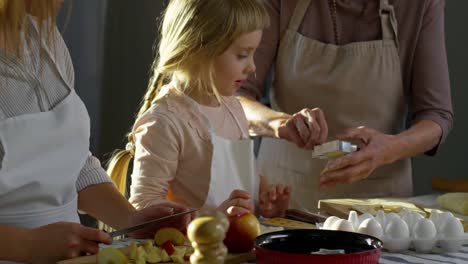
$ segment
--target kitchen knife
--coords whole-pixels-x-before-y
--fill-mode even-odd
[[[199,209],[195,209],[184,212],[178,213],[171,215],[155,219],[145,222],[129,227],[117,230],[109,233],[110,237],[114,237],[126,234],[137,230],[148,226],[156,223],[161,222],[168,220],[188,214],[192,213],[198,210]]]
[[[313,213],[308,212],[296,209],[287,209],[285,215],[286,213],[286,218],[287,218],[304,222],[309,223],[315,224],[320,223],[325,221],[327,217],[319,214]]]

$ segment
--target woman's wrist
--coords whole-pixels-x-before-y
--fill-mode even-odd
[[[122,219],[127,219],[121,223],[122,226],[118,228],[125,228],[137,224],[133,221],[135,221],[135,217],[138,211],[136,208],[135,208],[130,204],[131,207],[127,207],[124,213],[123,212],[124,216]]]
[[[280,130],[284,123],[286,123],[291,117],[290,115],[283,113],[278,113],[278,116],[269,121],[269,126],[271,129],[272,133],[271,137],[273,137],[279,139],[281,138],[281,132]]]
[[[383,157],[383,161],[381,165],[386,165],[391,164],[395,162],[404,158],[405,158],[405,155],[407,148],[406,144],[404,144],[404,139],[400,134],[396,135],[386,135],[387,138],[386,142],[386,146],[384,146],[385,150],[382,152],[384,153]]]
[[[2,248],[2,252],[0,254],[0,259],[8,260],[18,262],[25,263],[29,263],[34,262],[33,255],[34,249],[38,248],[38,244],[33,237],[32,229],[29,229],[11,226],[0,226],[0,233],[2,233],[2,239],[4,243],[0,242]]]

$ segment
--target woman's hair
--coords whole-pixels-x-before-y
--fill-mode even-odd
[[[44,35],[47,45],[51,44],[54,38],[56,23],[56,15],[60,7],[60,0],[0,0],[0,34],[2,34],[0,37],[3,41],[3,46],[13,50],[19,57],[23,45],[21,37],[21,33],[28,30],[25,26],[24,20],[27,15],[31,15],[37,18],[39,29],[39,34],[40,40]],[[25,41],[28,41],[29,34],[25,34]]]
[[[137,118],[143,115],[164,92],[160,90],[162,86],[174,77],[182,81],[182,90],[195,89],[194,93],[213,95],[220,99],[218,91],[214,83],[213,72],[213,62],[215,58],[225,52],[234,41],[243,34],[263,29],[269,25],[269,17],[262,0],[171,0],[166,8],[160,32],[159,52],[152,66],[152,72],[147,91],[143,99]],[[128,167],[130,153],[134,148],[133,144],[134,140],[131,132],[128,136],[129,144],[126,150],[116,153],[111,160],[107,171],[114,181],[125,184],[127,172],[124,168]],[[125,186],[118,186],[121,191],[125,191]]]

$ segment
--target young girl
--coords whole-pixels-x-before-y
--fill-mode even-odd
[[[262,37],[262,29],[269,24],[269,16],[260,0],[171,0],[165,12],[159,47],[159,57],[154,64],[153,76],[132,130],[128,137],[127,150],[117,153],[111,161],[108,171],[124,192],[127,167],[130,157],[134,156],[130,201],[137,209],[167,201],[192,207],[216,208],[229,214],[236,214],[253,211],[259,190],[259,177],[255,172],[252,142],[248,138],[248,125],[241,105],[233,95],[250,74],[256,73],[252,57]],[[290,189],[280,185],[270,187],[265,181],[260,182],[260,213],[267,217],[283,215],[288,205]]]
[[[54,263],[60,260],[77,256],[82,253],[97,253],[99,243],[111,243],[112,239],[102,231],[80,225],[77,210],[82,210],[115,228],[123,228],[146,220],[171,214],[183,209],[174,205],[148,208],[139,212],[120,194],[102,168],[98,160],[89,153],[89,119],[85,106],[74,90],[74,73],[70,57],[64,42],[56,28],[54,19],[61,3],[57,0],[0,0],[0,238],[0,262],[9,261],[32,263]],[[141,234],[150,237],[154,236],[154,227]],[[178,219],[181,227],[190,219]]]

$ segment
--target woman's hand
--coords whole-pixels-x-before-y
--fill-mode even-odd
[[[394,149],[396,149],[396,136],[384,134],[376,130],[364,127],[347,129],[343,134],[337,136],[338,139],[345,140],[356,140],[360,141],[360,150],[336,159],[329,162],[326,168],[320,177],[320,188],[332,187],[338,184],[345,183],[350,183],[367,178],[375,169],[385,164],[388,164],[398,159],[396,156]]]
[[[248,192],[241,190],[235,190],[233,191],[232,191],[228,199],[221,204],[217,209],[228,215],[228,216],[241,214],[247,212],[253,212],[254,210],[254,205],[251,196]]]
[[[284,186],[280,184],[275,185],[271,185],[260,191],[259,208],[260,215],[267,218],[276,217],[284,217],[285,213],[289,206],[290,196],[291,190],[290,186]]]
[[[317,108],[312,109],[306,108],[293,115],[288,119],[281,120],[276,132],[277,138],[285,139],[296,144],[299,148],[312,149],[315,145],[324,143],[328,135],[328,128],[324,113],[321,109]]]
[[[61,260],[78,257],[83,253],[95,254],[99,251],[98,243],[112,244],[112,238],[104,232],[94,228],[89,228],[77,223],[59,222],[40,227],[31,230],[29,243],[26,245],[29,249],[29,263],[54,263]]]
[[[169,216],[178,213],[186,212],[190,210],[188,207],[175,203],[169,201],[147,207],[137,211],[133,216],[130,222],[130,226],[131,226],[165,216]],[[195,211],[194,213],[188,214],[164,221],[135,231],[129,234],[130,237],[135,238],[153,238],[158,229],[165,227],[173,227],[178,229],[184,232],[189,224],[196,216]]]

